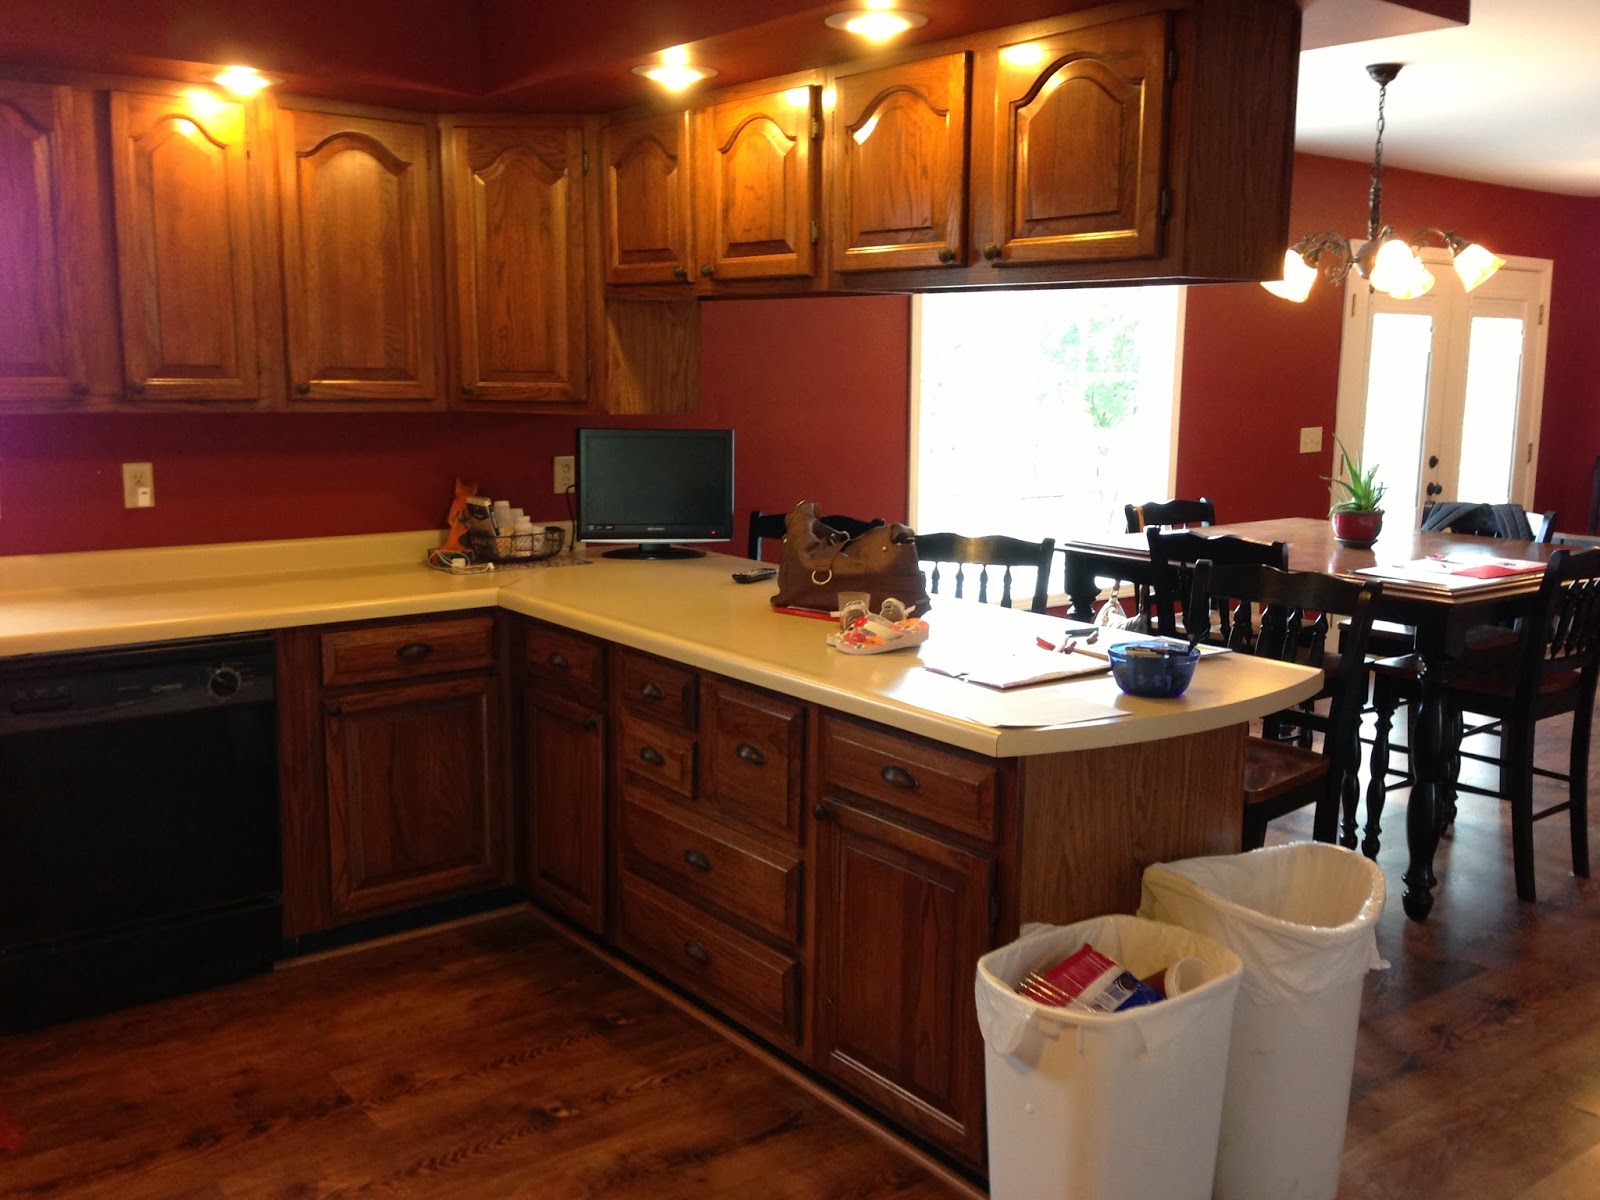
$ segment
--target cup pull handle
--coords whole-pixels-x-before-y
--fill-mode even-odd
[[[558,652],[553,652],[548,655],[547,660],[548,665],[553,669],[561,671],[566,671],[570,669],[570,662],[564,655]]]
[[[395,650],[396,657],[409,661],[415,661],[423,659],[430,655],[434,648],[431,644],[424,642],[411,642]]]
[[[646,699],[653,701],[662,701],[665,697],[665,693],[659,685],[652,681],[646,681],[640,688],[640,694]]]
[[[915,790],[918,786],[916,778],[905,768],[896,764],[891,764],[881,768],[880,775],[884,781],[892,786],[908,790]]]
[[[753,766],[764,766],[766,761],[765,753],[758,747],[748,742],[741,742],[736,748],[736,755],[742,761]]]
[[[652,746],[646,745],[639,750],[639,758],[647,764],[658,767],[665,765],[665,759],[661,752]]]
[[[709,858],[704,852],[698,849],[692,848],[685,851],[683,857],[686,863],[694,869],[705,872],[710,871],[712,866]]]
[[[710,953],[702,944],[697,941],[691,939],[685,941],[683,947],[684,952],[688,958],[703,965],[709,964],[711,957]]]

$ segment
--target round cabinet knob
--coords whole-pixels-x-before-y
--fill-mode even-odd
[[[673,269],[672,273],[675,280],[684,281],[688,279],[688,272],[686,268],[682,266],[678,266]]]
[[[957,257],[955,251],[949,247],[941,247],[938,252],[937,256],[940,263],[948,265],[954,263]]]
[[[91,389],[86,383],[80,382],[74,382],[71,386],[71,394],[76,397],[85,397],[89,395]]]
[[[813,807],[813,815],[816,820],[820,821],[827,820],[830,814],[828,808],[824,805],[819,803]]]
[[[1001,256],[1001,252],[1000,248],[996,243],[990,242],[985,245],[983,249],[983,254],[984,258],[992,263],[998,263]]]
[[[242,678],[236,669],[229,667],[218,667],[207,680],[207,689],[210,694],[219,698],[227,698],[236,694],[242,685]]]
[[[474,395],[474,389],[472,385],[468,384],[462,384],[460,390],[462,396],[466,397],[470,397]]]
[[[136,396],[141,396],[146,392],[145,384],[141,381],[133,381],[127,386],[130,393]]]
[[[716,270],[713,264],[703,264],[700,268],[700,274],[707,279],[715,278]]]
[[[548,665],[553,669],[561,671],[566,671],[570,669],[570,662],[564,655],[558,652],[552,652],[547,659]]]
[[[326,709],[327,715],[331,717],[338,717],[342,715],[342,707],[337,704],[331,704]]]
[[[582,723],[582,729],[586,732],[594,732],[598,727],[598,723],[594,717],[588,717]]]
[[[298,395],[304,396],[310,394],[311,388],[309,383],[302,382],[295,385],[295,390]]]

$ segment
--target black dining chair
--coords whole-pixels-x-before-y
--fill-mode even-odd
[[[1152,581],[1150,604],[1153,610],[1155,630],[1164,636],[1177,637],[1188,630],[1190,613],[1185,609],[1181,628],[1178,617],[1180,607],[1191,599],[1194,563],[1206,558],[1216,566],[1267,565],[1286,571],[1288,564],[1288,548],[1286,542],[1261,542],[1233,535],[1210,535],[1190,530],[1165,531],[1154,525],[1145,529],[1149,551]],[[1252,618],[1248,608],[1238,613],[1225,606],[1206,622],[1209,640],[1225,645],[1232,634],[1231,627],[1236,615],[1247,622]]]
[[[977,599],[981,602],[990,602],[991,568],[1000,570],[1000,604],[1010,607],[1012,600],[1013,568],[1032,568],[1035,572],[1030,610],[1042,613],[1048,609],[1050,572],[1053,563],[1055,542],[1051,537],[1036,542],[1004,535],[969,537],[947,531],[915,535],[919,561],[931,564],[927,587],[930,595],[938,593],[943,582],[951,582],[954,598],[964,598],[968,566],[977,566]],[[943,570],[940,564],[948,564],[952,570]]]
[[[747,541],[747,558],[759,560],[761,556],[761,541],[766,540],[781,541],[785,533],[788,512],[763,512],[759,510],[750,512]],[[857,537],[869,529],[885,524],[883,517],[867,520],[835,514],[821,517],[822,522],[852,538]]]
[[[1483,717],[1500,729],[1500,751],[1496,756],[1461,753],[1500,766],[1498,789],[1456,782],[1457,792],[1500,796],[1511,804],[1514,872],[1518,899],[1536,901],[1532,838],[1532,822],[1564,811],[1569,813],[1574,875],[1588,877],[1587,782],[1592,713],[1600,667],[1600,549],[1574,553],[1557,549],[1550,558],[1535,601],[1522,619],[1516,643],[1469,651],[1456,661],[1450,677],[1451,696],[1463,712]],[[1417,657],[1409,655],[1375,664],[1374,704],[1379,714],[1367,800],[1369,838],[1376,839],[1391,746],[1387,736],[1398,704],[1414,702],[1420,687]],[[1571,754],[1566,773],[1534,765],[1535,732],[1540,719],[1572,713]],[[1533,807],[1533,778],[1553,778],[1568,784],[1567,800],[1536,811]],[[1446,813],[1440,826],[1448,826],[1454,813]]]
[[[1220,565],[1204,558],[1194,564],[1188,607],[1190,637],[1208,638],[1212,613],[1255,611],[1253,616],[1235,615],[1225,642],[1232,651],[1323,668],[1325,682],[1313,700],[1327,700],[1327,712],[1317,718],[1323,741],[1320,750],[1264,734],[1247,738],[1243,793],[1243,849],[1263,846],[1269,821],[1315,803],[1314,840],[1334,842],[1342,824],[1347,845],[1353,845],[1361,758],[1358,731],[1367,689],[1365,654],[1373,604],[1383,589],[1378,581],[1359,583],[1311,572],[1291,572],[1260,563]],[[1344,634],[1337,656],[1326,650],[1330,613],[1345,615]],[[1279,722],[1304,722],[1304,710],[1279,713]],[[1275,724],[1271,717],[1263,722],[1264,730]]]
[[[1486,503],[1451,501],[1429,501],[1422,510],[1419,528],[1424,532],[1445,532],[1534,542],[1547,545],[1552,539],[1557,513],[1553,510],[1542,513],[1529,513],[1522,505],[1513,503]]]
[[[1141,533],[1147,526],[1187,527],[1215,525],[1215,506],[1209,498],[1202,497],[1196,500],[1178,499],[1140,504],[1124,504],[1127,533]]]

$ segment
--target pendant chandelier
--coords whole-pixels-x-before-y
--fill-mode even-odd
[[[1450,252],[1455,270],[1469,292],[1504,266],[1504,259],[1448,230],[1427,226],[1406,242],[1381,220],[1384,116],[1387,85],[1398,75],[1403,63],[1370,64],[1366,71],[1379,86],[1377,136],[1371,172],[1367,240],[1357,248],[1343,235],[1329,231],[1306,235],[1285,252],[1283,279],[1264,281],[1261,285],[1273,294],[1298,303],[1305,301],[1319,273],[1337,285],[1353,271],[1374,289],[1398,299],[1413,299],[1429,292],[1436,280],[1416,252],[1435,238]]]

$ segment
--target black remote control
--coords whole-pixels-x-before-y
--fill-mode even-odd
[[[736,582],[742,584],[748,584],[771,579],[777,575],[777,569],[773,567],[763,567],[733,572],[730,577]]]

